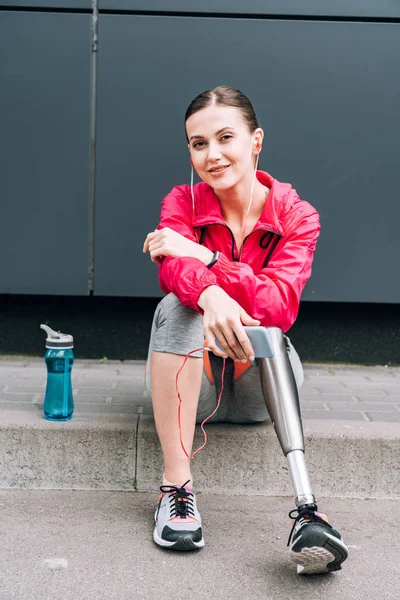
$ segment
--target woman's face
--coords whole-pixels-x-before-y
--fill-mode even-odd
[[[263,136],[262,130],[258,129],[251,133],[246,122],[238,108],[225,106],[209,106],[191,115],[186,122],[186,130],[189,141],[189,149],[193,165],[201,179],[216,190],[223,190],[231,188],[254,173],[254,155],[260,153]]]

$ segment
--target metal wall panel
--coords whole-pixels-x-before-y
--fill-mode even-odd
[[[261,166],[280,180],[291,182],[302,197],[314,204],[321,214],[323,232],[318,246],[313,276],[304,295],[305,299],[329,301],[398,302],[400,297],[398,270],[400,243],[398,228],[400,213],[397,181],[400,164],[398,105],[400,98],[400,30],[398,24],[348,23],[121,16],[102,16],[99,72],[98,167],[95,294],[104,295],[151,296],[159,294],[155,265],[141,251],[144,235],[156,226],[162,198],[173,185],[189,182],[189,164],[182,120],[188,104],[197,93],[223,83],[242,89],[252,100],[266,134]]]
[[[88,284],[88,192],[89,170],[90,44],[90,15],[2,12],[0,16],[0,53],[1,57],[0,92],[0,192],[1,204],[0,247],[1,264],[0,293],[61,294],[86,294]]]
[[[190,13],[190,12],[215,14],[219,13],[230,14],[285,15],[295,16],[340,17],[389,18],[400,18],[400,3],[396,0],[331,0],[323,2],[319,0],[268,0],[99,0],[99,10],[126,11],[144,11]],[[0,6],[12,7],[47,8],[90,9],[92,4],[91,0],[0,0]]]
[[[92,4],[92,0],[12,0],[2,1],[0,0],[0,7],[4,6],[8,8],[12,7],[31,8],[45,8],[49,9],[53,8],[60,9],[66,8],[67,9],[91,9]]]
[[[248,14],[271,15],[349,17],[387,18],[400,18],[400,3],[395,0],[326,0],[322,2],[317,0],[270,0],[100,0],[100,10],[115,10],[162,11],[174,11],[184,13],[192,12],[201,13]]]

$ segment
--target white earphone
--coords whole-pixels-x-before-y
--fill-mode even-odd
[[[256,159],[255,167],[252,182],[250,194],[250,199],[248,207],[246,213],[245,218],[246,220],[249,213],[251,207],[254,187],[255,183],[259,160],[259,154],[258,152]],[[194,185],[194,168],[193,164],[192,159],[190,159],[191,169],[191,174],[190,185],[192,201],[192,211],[194,215],[195,209],[195,204],[194,191],[193,187]]]

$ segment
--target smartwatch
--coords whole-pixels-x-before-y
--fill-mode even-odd
[[[218,260],[219,258],[219,251],[214,251],[213,257],[211,261],[207,266],[209,269],[213,267]]]

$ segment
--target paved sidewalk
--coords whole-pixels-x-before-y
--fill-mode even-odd
[[[385,422],[400,422],[400,367],[315,364],[306,364],[304,368],[305,374],[305,381],[300,394],[303,419],[372,421]],[[144,397],[143,383],[144,361],[123,361],[75,360],[72,374],[73,390],[76,414],[151,414],[151,404],[149,399]],[[42,358],[0,356],[0,411],[25,411],[36,413],[42,409],[46,383],[46,367]]]
[[[199,493],[198,500],[204,525],[205,548],[199,552],[175,553],[158,548],[152,541],[153,517],[158,492],[144,493],[43,490],[0,490],[0,511],[2,526],[2,542],[0,548],[0,596],[2,600],[137,600],[155,600],[167,598],[175,600],[399,600],[400,570],[396,516],[399,511],[400,501],[378,500],[321,499],[320,506],[340,532],[349,548],[349,556],[341,572],[298,578],[295,566],[289,559],[286,545],[291,524],[287,514],[293,507],[293,501],[286,497],[234,496]]]
[[[47,374],[43,358],[13,357],[0,357],[0,487],[127,490],[149,491],[157,488],[162,470],[162,453],[156,432],[149,398],[144,397],[143,382],[144,362],[76,360],[72,374],[75,405],[74,419],[64,423],[55,423],[44,419],[43,408]],[[306,378],[301,397],[307,463],[317,495],[322,492],[331,496],[400,497],[400,480],[398,476],[398,460],[400,449],[400,368],[324,365],[305,365]],[[205,492],[265,494],[276,496],[291,494],[287,465],[272,424],[266,423],[250,425],[209,424],[207,448],[193,460],[193,471],[197,489]],[[199,426],[196,431],[194,448],[198,448],[203,440]]]

